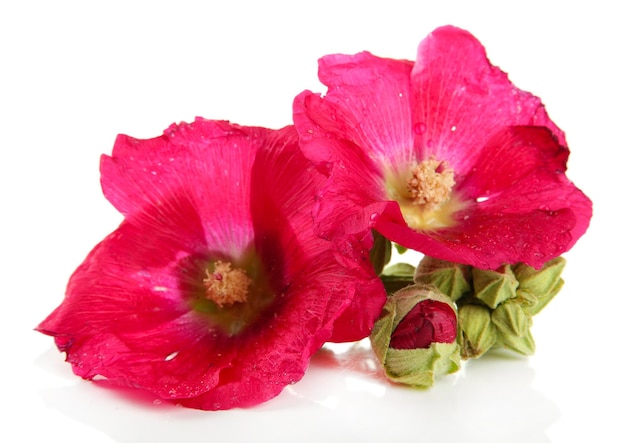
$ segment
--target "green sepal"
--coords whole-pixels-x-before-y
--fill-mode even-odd
[[[380,275],[383,271],[384,267],[389,263],[391,259],[392,247],[391,242],[386,238],[377,232],[373,230],[373,245],[370,251],[370,260],[377,275]]]
[[[458,317],[460,333],[458,338],[461,348],[461,355],[462,359],[478,358],[488,351],[496,344],[498,337],[498,332],[495,326],[491,320],[491,310],[486,306],[475,304],[467,304],[460,307],[458,313]]]
[[[539,300],[535,294],[531,292],[521,289],[516,290],[516,302],[520,304],[526,311],[526,312],[530,314],[530,310],[534,309],[538,304]]]
[[[402,289],[407,286],[414,284],[413,278],[415,271],[415,267],[406,263],[397,263],[384,269],[383,273],[380,276],[381,279],[388,295],[392,294]]]
[[[558,257],[548,262],[539,270],[524,264],[519,264],[513,267],[513,270],[519,283],[518,294],[522,291],[528,294],[532,294],[536,299],[536,303],[532,305],[524,306],[529,315],[534,315],[541,311],[549,302],[561,289],[564,283],[561,277],[562,272],[566,264],[566,260],[562,257]]]
[[[526,313],[520,304],[513,300],[509,300],[501,304],[492,312],[491,317],[493,323],[498,331],[498,343],[512,350],[525,355],[530,355],[534,353],[535,349],[535,343],[530,331],[532,320],[531,316]]]
[[[408,251],[408,248],[405,247],[399,244],[395,243],[393,243],[393,245],[398,253],[401,254],[403,254]]]
[[[535,315],[541,311],[560,291],[564,284],[564,280],[560,279],[556,286],[552,290],[551,292],[542,295],[538,297],[538,302],[533,306],[527,310],[529,315]]]
[[[456,301],[472,289],[471,284],[471,267],[467,265],[458,264],[425,256],[420,262],[415,272],[414,281],[418,283],[433,285],[440,291],[450,297],[452,301]]]
[[[520,336],[526,335],[529,331],[530,326],[532,322],[531,318],[530,318],[519,304],[512,301],[508,301],[501,304],[492,312],[491,317],[492,321],[500,333],[501,334]]]
[[[419,388],[427,388],[433,385],[437,377],[455,372],[459,369],[461,364],[458,344],[455,342],[451,343],[432,343],[429,348],[423,349],[398,350],[389,347],[384,365],[386,374],[388,378],[395,382]]]
[[[534,354],[535,350],[535,342],[533,337],[530,331],[525,335],[519,337],[511,335],[503,335],[499,336],[498,343],[494,347],[502,346],[523,355],[530,355]]]
[[[474,292],[475,297],[479,299],[493,310],[501,303],[512,298],[516,297],[516,291],[519,284],[510,266],[506,265],[497,270],[484,270],[477,268],[472,269]]]

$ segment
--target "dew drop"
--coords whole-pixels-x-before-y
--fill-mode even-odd
[[[178,354],[180,352],[176,351],[174,352],[173,352],[164,358],[165,361],[170,361],[174,359]]]
[[[372,228],[376,223],[379,217],[379,214],[375,212],[370,215],[369,227]]]
[[[421,135],[425,133],[426,129],[426,124],[423,122],[419,122],[414,125],[413,129],[416,134]]]

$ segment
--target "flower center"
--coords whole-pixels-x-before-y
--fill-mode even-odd
[[[248,277],[245,271],[237,268],[233,269],[230,262],[225,263],[221,261],[216,261],[213,266],[212,272],[206,269],[206,278],[202,281],[206,290],[205,295],[208,300],[212,301],[221,308],[225,306],[230,306],[236,303],[244,303],[246,302],[252,280]]]
[[[204,256],[189,256],[180,263],[181,277],[181,288],[188,297],[190,307],[205,323],[207,327],[230,336],[237,336],[269,313],[276,297],[270,281],[270,276],[265,270],[262,262],[255,252],[251,250],[239,255],[235,260],[224,255],[210,257]]]
[[[411,176],[407,181],[407,189],[413,205],[420,205],[427,210],[432,210],[450,199],[451,191],[455,183],[454,176],[454,172],[445,161],[439,161],[432,157],[431,158],[416,165],[411,170]]]
[[[397,201],[399,205],[405,221],[410,228],[417,231],[430,230],[449,227],[456,223],[453,214],[464,207],[464,203],[454,196],[453,189],[456,183],[454,170],[446,162],[432,157],[426,160],[409,166],[404,170],[388,170],[385,175],[386,181],[386,188],[389,199]]]

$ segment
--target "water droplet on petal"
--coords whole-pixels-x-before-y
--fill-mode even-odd
[[[371,228],[375,225],[378,218],[379,218],[379,214],[375,212],[370,215],[369,227]]]
[[[413,129],[416,134],[421,135],[425,133],[426,129],[426,124],[423,122],[419,122],[414,125]]]
[[[176,351],[175,351],[164,358],[165,361],[170,361],[175,358],[178,354],[180,352]]]

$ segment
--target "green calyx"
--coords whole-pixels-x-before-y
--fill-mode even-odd
[[[418,303],[427,300],[433,300],[447,304],[454,309],[454,305],[450,298],[431,285],[414,284],[406,287],[389,296],[380,317],[375,324],[370,337],[373,350],[383,367],[388,378],[395,382],[419,388],[427,388],[433,385],[435,379],[439,376],[456,372],[460,367],[461,354],[458,342],[446,343],[432,343],[428,348],[408,349],[395,349],[390,346],[391,336],[402,320]]]
[[[373,245],[370,251],[370,260],[376,273],[380,275],[385,267],[390,261],[392,253],[392,243],[382,235],[375,231],[373,231]]]
[[[435,286],[443,293],[447,295],[455,302],[471,290],[471,275],[472,267],[437,259],[431,257],[425,256],[420,262],[415,272],[414,277],[414,282]]]
[[[534,354],[535,343],[531,333],[532,317],[542,310],[547,304],[560,290],[563,285],[561,274],[566,263],[564,258],[558,257],[548,262],[539,270],[523,264],[505,265],[496,270],[485,270],[435,259],[430,257],[424,257],[415,271],[415,282],[433,285],[456,302],[458,309],[459,333],[457,338],[463,359],[477,358],[493,348],[504,347],[524,355]]]

